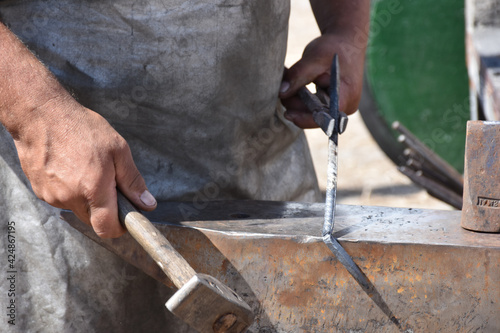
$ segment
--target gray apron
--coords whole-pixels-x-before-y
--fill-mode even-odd
[[[0,18],[42,61],[74,95],[81,104],[103,115],[130,145],[134,159],[150,190],[158,200],[190,200],[201,210],[207,201],[221,199],[247,199],[315,201],[320,197],[304,133],[285,119],[277,97],[285,53],[289,0],[196,1],[122,0],[109,1],[55,0],[21,1],[0,1]],[[0,258],[7,264],[9,251],[8,226],[15,239],[15,260],[12,270],[5,268],[0,280],[0,300],[3,311],[15,300],[15,325],[8,324],[9,316],[5,314],[0,321],[1,331],[14,332],[182,332],[188,329],[174,320],[162,306],[171,291],[80,235],[58,219],[58,211],[35,198],[20,167],[12,140],[7,132],[0,128]],[[16,296],[8,296],[13,285]],[[15,283],[7,279],[13,275]]]

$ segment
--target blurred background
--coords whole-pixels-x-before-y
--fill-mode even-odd
[[[372,20],[366,72],[369,98],[364,111],[371,112],[370,106],[378,107],[378,111],[390,126],[393,121],[400,120],[430,146],[459,171],[463,173],[463,157],[465,141],[465,121],[469,115],[467,77],[464,46],[464,4],[454,1],[443,1],[442,8],[431,9],[437,14],[430,18],[424,8],[431,8],[432,1],[422,0],[429,2],[429,6],[420,2],[390,0],[372,1]],[[362,115],[358,112],[349,117],[349,126],[339,139],[338,203],[345,204],[442,209],[454,209],[449,205],[434,198],[398,171],[395,163],[391,161],[375,141],[362,120]],[[291,0],[292,5],[286,66],[291,66],[299,59],[305,46],[320,34],[307,0]],[[306,130],[306,132],[320,186],[324,192],[326,181],[327,149],[327,138],[320,129]],[[460,109],[452,116],[461,116],[448,124],[454,128],[447,129],[443,117],[443,113],[457,105]],[[451,80],[450,84],[443,85],[442,80]],[[442,10],[447,17],[439,17]],[[393,144],[398,144],[395,138]],[[390,150],[394,147],[385,147]]]

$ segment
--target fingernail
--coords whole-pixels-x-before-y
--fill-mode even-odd
[[[156,200],[151,193],[147,190],[143,192],[140,197],[141,201],[147,206],[155,206],[156,204]]]
[[[280,88],[280,93],[285,93],[290,87],[290,83],[286,81],[282,81]]]

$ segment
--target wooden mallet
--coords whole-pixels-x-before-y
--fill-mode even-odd
[[[216,279],[208,275],[196,273],[186,260],[174,249],[170,243],[152,224],[145,216],[138,212],[128,199],[118,192],[118,207],[120,220],[134,239],[144,248],[179,290],[166,302],[166,307],[175,315],[195,329],[202,333],[236,333],[245,332],[253,321],[253,313],[251,309],[236,293]]]

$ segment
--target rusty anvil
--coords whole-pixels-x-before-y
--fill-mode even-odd
[[[252,308],[256,316],[255,322],[248,328],[249,332],[332,332],[336,331],[401,332],[366,294],[324,244],[321,233],[325,204],[253,201],[214,201],[201,210],[192,203],[159,202],[157,210],[145,214],[162,234],[168,235],[173,245],[197,272],[211,275],[238,292]],[[338,205],[334,235],[368,277],[404,327],[423,332],[448,332],[469,331],[500,332],[500,238],[495,234],[472,233],[460,227],[461,211],[448,211]],[[71,225],[99,244],[166,285],[172,285],[149,255],[127,234],[118,239],[100,239],[89,226],[82,223],[70,212],[64,212],[63,217]],[[171,332],[177,332],[176,323],[172,323]]]

